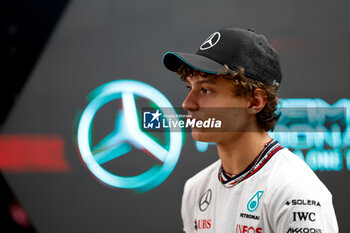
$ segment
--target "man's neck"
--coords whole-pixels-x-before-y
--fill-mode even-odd
[[[221,160],[224,171],[231,174],[238,174],[246,169],[257,157],[264,148],[266,143],[268,143],[271,139],[267,133],[268,132],[251,132],[247,133],[243,133],[234,136],[228,140],[217,143],[218,153]]]

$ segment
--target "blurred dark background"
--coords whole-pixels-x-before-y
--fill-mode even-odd
[[[1,50],[0,54],[2,63],[1,74],[2,83],[0,86],[0,129],[3,124],[17,97],[29,76],[49,38],[55,26],[67,4],[69,0],[56,0],[52,1],[38,0],[31,1],[19,0],[4,0],[1,4],[0,12],[1,34]],[[2,172],[0,172],[0,204],[1,232],[37,232],[32,225],[29,218],[4,178]]]

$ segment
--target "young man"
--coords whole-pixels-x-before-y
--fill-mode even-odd
[[[196,54],[166,52],[163,58],[164,65],[170,70],[179,73],[190,89],[182,105],[192,117],[205,117],[207,109],[227,109],[230,121],[225,120],[223,125],[230,128],[224,132],[209,132],[205,130],[193,129],[192,136],[195,140],[216,143],[220,159],[188,180],[185,185],[181,210],[185,232],[252,233],[331,233],[339,232],[332,202],[332,195],[307,165],[294,154],[269,137],[267,131],[272,130],[279,117],[275,114],[277,102],[276,91],[282,79],[278,55],[263,35],[248,29],[232,28],[223,28],[209,36],[202,44]]]

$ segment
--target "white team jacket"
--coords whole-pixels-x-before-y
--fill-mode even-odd
[[[280,146],[277,141],[273,141],[260,154],[257,161],[240,174],[231,179],[222,172],[220,159],[197,174],[186,182],[183,195],[181,211],[185,232],[242,233],[338,233],[337,221],[332,203],[332,195],[305,162],[287,149]]]

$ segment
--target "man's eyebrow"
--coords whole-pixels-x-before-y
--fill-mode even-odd
[[[216,83],[216,80],[212,79],[203,79],[201,80],[198,81],[202,84],[205,83]]]
[[[208,79],[203,79],[195,81],[193,82],[203,84],[204,83],[215,84],[216,82],[216,80],[212,79],[210,79],[206,78]],[[187,79],[186,83],[187,81],[187,84],[191,84],[190,83]]]

